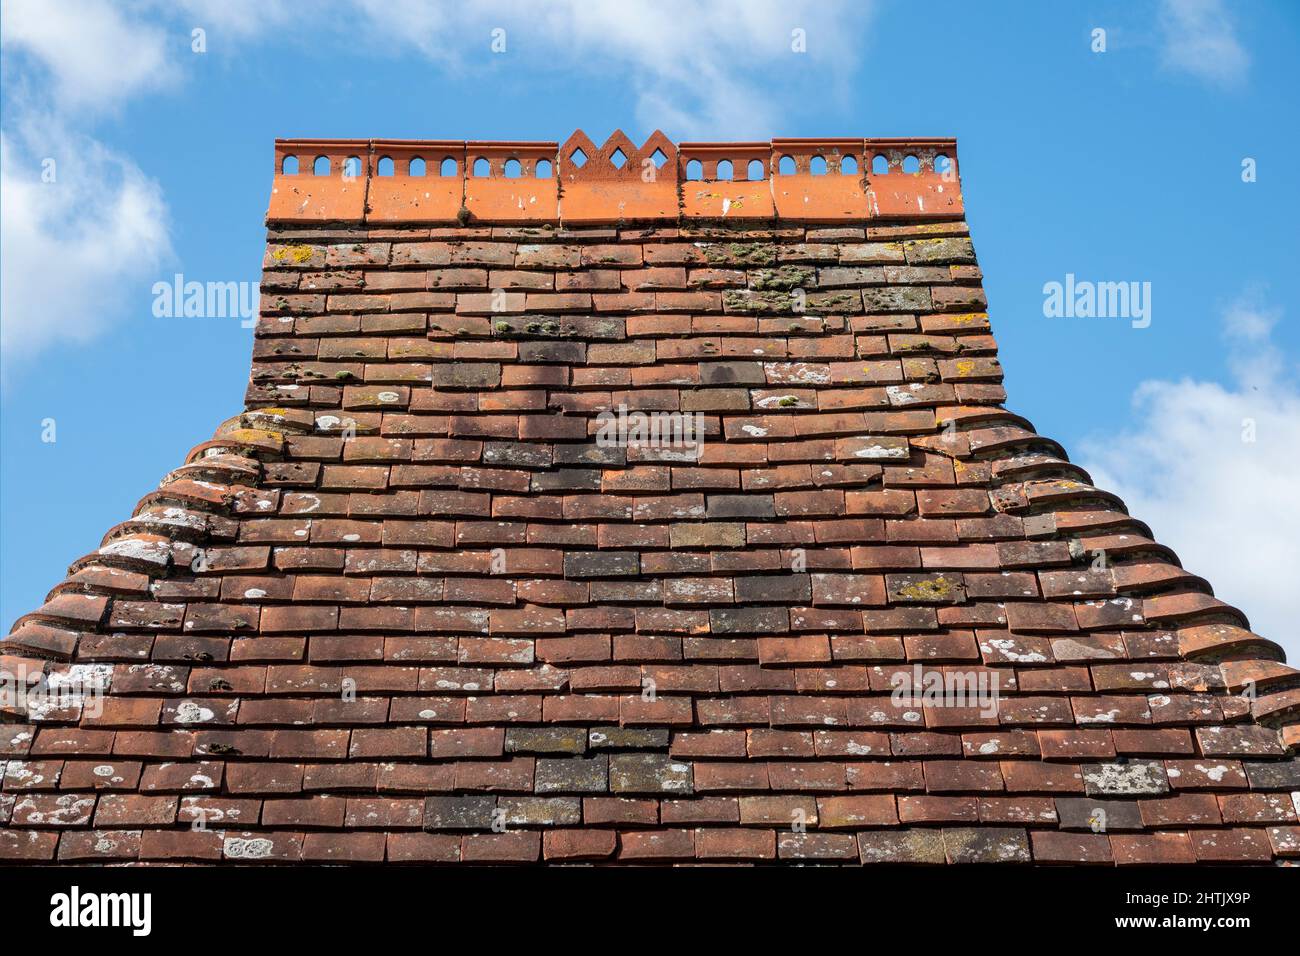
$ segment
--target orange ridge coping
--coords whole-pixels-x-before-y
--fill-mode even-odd
[[[965,215],[954,138],[783,138],[754,142],[674,144],[657,130],[638,149],[620,129],[599,147],[579,129],[564,142],[276,139],[274,175],[267,224],[362,223],[370,225],[558,222],[569,226],[689,219],[825,222],[876,220],[957,219]]]

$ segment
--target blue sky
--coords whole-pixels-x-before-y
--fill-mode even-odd
[[[47,590],[197,444],[242,407],[252,335],[237,319],[155,318],[151,286],[178,273],[199,281],[258,280],[275,136],[564,140],[578,126],[599,142],[618,127],[638,142],[656,126],[677,141],[809,136],[956,135],[967,211],[1007,375],[1008,405],[1063,445],[1224,598],[1300,660],[1294,585],[1286,585],[1300,550],[1300,394],[1297,390],[1296,230],[1300,211],[1294,95],[1300,87],[1300,5],[1288,2],[984,3],[481,2],[471,8],[410,2],[234,3],[7,0],[3,8],[2,405],[0,420],[0,616],[3,626],[41,603]],[[1152,323],[1043,316],[1043,285],[1070,274],[1092,281],[1150,282]],[[806,53],[790,49],[794,29],[806,31]],[[205,30],[206,52],[193,51],[193,28]],[[492,52],[493,29],[504,29],[505,52]],[[1254,160],[1255,182],[1242,181],[1245,159]],[[1105,52],[1095,52],[1095,29],[1105,30]],[[41,181],[52,157],[56,179]]]

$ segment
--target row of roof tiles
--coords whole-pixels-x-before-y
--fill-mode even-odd
[[[0,860],[49,863],[195,862],[344,864],[379,863],[433,864],[462,863],[497,864],[625,862],[639,864],[792,862],[830,864],[887,863],[928,864],[1013,863],[1130,865],[1269,862],[1276,853],[1292,853],[1299,844],[1300,828],[1184,830],[1144,834],[1061,832],[1010,826],[905,827],[894,830],[830,832],[694,826],[698,812],[683,812],[680,823],[670,811],[668,825],[640,830],[611,827],[577,827],[460,834],[407,831],[306,831],[293,828],[241,831],[238,827],[202,829],[92,829],[65,831],[0,831]],[[505,819],[517,818],[512,802],[502,801]],[[374,812],[358,801],[356,812]]]

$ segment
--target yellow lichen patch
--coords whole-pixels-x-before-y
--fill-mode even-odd
[[[718,193],[711,192],[707,190],[698,190],[695,197],[700,202],[709,200],[718,201],[726,204],[730,208],[739,208],[743,205],[744,197],[738,197],[730,198]]]
[[[229,441],[239,443],[250,443],[283,442],[284,438],[284,433],[257,428],[241,428],[231,431],[222,437]]]
[[[896,593],[898,597],[906,600],[921,601],[933,601],[946,600],[954,594],[955,583],[942,576],[930,580],[913,582],[898,589]]]
[[[956,361],[955,366],[956,371],[959,376],[965,376],[969,375],[974,371],[975,365],[974,361],[969,359],[965,359]]]
[[[981,312],[974,313],[952,314],[944,317],[946,321],[952,324],[964,326],[972,324],[976,322],[985,322],[987,319],[987,313]]]
[[[282,262],[290,259],[299,264],[309,261],[315,253],[310,245],[296,245],[289,247],[278,247],[272,254],[272,258],[276,261]]]

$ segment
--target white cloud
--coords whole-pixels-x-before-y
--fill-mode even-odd
[[[1230,305],[1224,313],[1225,330],[1229,336],[1250,343],[1266,341],[1272,329],[1281,318],[1282,310],[1277,307],[1268,307],[1263,300],[1263,289],[1257,287],[1248,290],[1244,295]]]
[[[151,0],[152,5],[164,13],[175,14],[183,12],[187,20],[181,26],[186,35],[195,27],[205,29],[211,42],[215,31],[219,42],[223,37],[244,38],[254,37],[270,27],[289,22],[292,18],[292,10],[286,0],[187,0]],[[209,46],[210,52],[221,52],[221,46],[220,42]]]
[[[60,342],[86,342],[102,329],[132,283],[156,275],[160,260],[170,253],[165,206],[158,185],[143,174],[135,164],[89,138],[66,131],[53,122],[28,121],[16,138],[7,132],[0,134],[0,241],[5,251],[0,267],[0,345],[6,366]],[[54,182],[44,181],[52,159]]]
[[[1134,393],[1135,429],[1083,444],[1081,464],[1090,471],[1097,485],[1119,494],[1135,517],[1149,524],[1157,540],[1173,548],[1189,571],[1207,578],[1219,598],[1247,613],[1255,631],[1283,645],[1292,661],[1300,661],[1300,629],[1297,625],[1294,589],[1284,585],[1295,564],[1300,538],[1300,474],[1295,467],[1295,449],[1300,446],[1300,390],[1294,368],[1287,369],[1287,359],[1268,341],[1267,330],[1280,313],[1261,307],[1258,292],[1250,292],[1224,312],[1232,379],[1230,384],[1189,379],[1144,381]]]
[[[123,7],[99,0],[62,0],[52,3],[41,0],[5,0],[0,28],[7,52],[21,51],[38,61],[48,75],[52,96],[44,97],[39,78],[30,78],[27,94],[39,99],[51,99],[68,109],[101,108],[114,105],[144,91],[161,88],[176,79],[176,72],[168,56],[168,36],[164,30],[126,16]]]
[[[765,137],[780,131],[780,116],[797,108],[808,82],[823,96],[847,92],[837,86],[851,73],[872,8],[868,3],[780,2],[773,0],[680,0],[670,3],[623,0],[559,0],[549,3],[488,0],[470,5],[436,6],[409,0],[355,0],[370,29],[386,41],[404,44],[436,62],[457,63],[469,37],[478,33],[486,50],[494,27],[506,29],[507,55],[525,57],[529,62],[586,74],[594,82],[628,83],[636,98],[636,119],[647,128],[661,128],[673,139]],[[786,100],[772,98],[771,70],[787,66],[792,79]],[[794,53],[792,33],[804,30],[807,53]]]
[[[6,63],[7,73],[19,82],[9,90],[0,145],[0,239],[5,251],[0,269],[0,339],[6,376],[13,365],[59,343],[86,343],[107,325],[131,284],[156,274],[160,259],[170,254],[166,208],[159,186],[131,160],[77,129],[93,115],[173,81],[177,73],[169,61],[165,31],[126,15],[125,8],[94,0],[48,3],[19,0],[3,6],[3,45],[6,56],[20,54],[21,68]]]
[[[1233,20],[1220,0],[1162,0],[1160,22],[1162,33],[1162,62],[1166,68],[1189,74],[1209,83],[1221,86],[1233,86],[1243,81],[1249,69],[1250,57],[1237,37]]]

